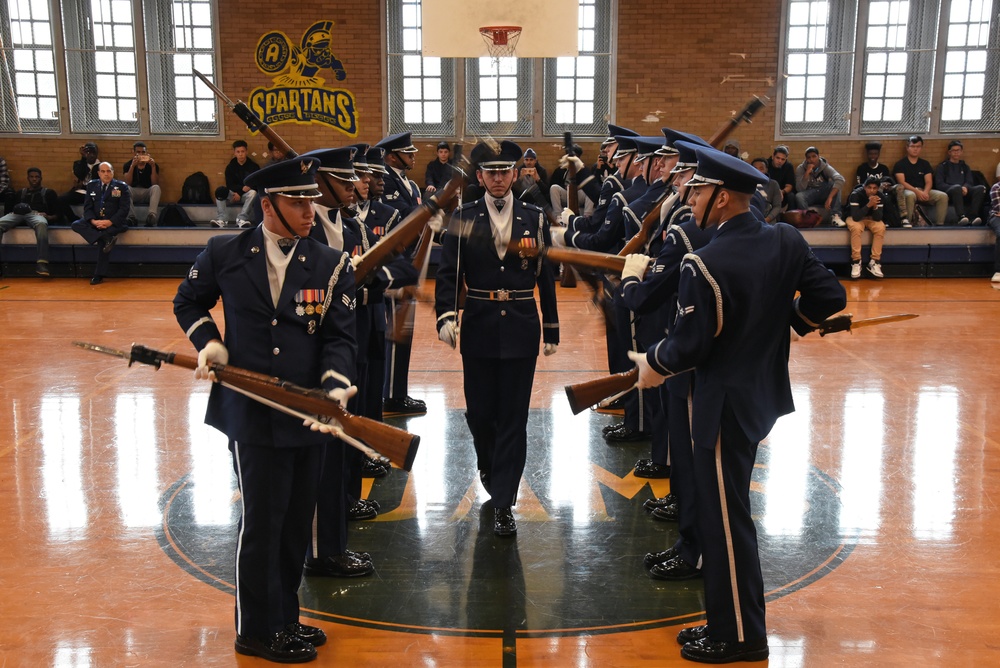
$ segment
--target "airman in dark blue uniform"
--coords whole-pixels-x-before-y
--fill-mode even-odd
[[[174,298],[174,312],[181,327],[199,351],[198,377],[210,377],[208,363],[227,363],[308,387],[323,387],[338,401],[347,401],[355,368],[354,278],[349,256],[308,238],[314,215],[316,160],[293,159],[263,168],[245,180],[260,196],[264,223],[239,234],[213,237],[195,262]],[[301,662],[316,658],[315,647],[327,641],[322,630],[299,623],[298,590],[301,580],[324,453],[331,436],[303,425],[303,420],[264,406],[235,391],[213,383],[205,422],[227,434],[241,496],[241,511],[236,554],[236,652],[280,662]],[[225,317],[225,341],[210,311],[222,299]]]
[[[131,194],[129,186],[122,181],[113,178],[114,170],[110,163],[103,162],[98,165],[99,178],[88,183],[85,196],[83,217],[71,223],[71,228],[85,239],[90,244],[99,246],[99,250],[94,274],[90,281],[92,285],[103,283],[110,261],[110,253],[117,240],[117,236],[128,229],[127,217],[131,207]]]
[[[443,250],[436,281],[436,304],[439,338],[455,348],[458,337],[458,291],[463,282],[468,288],[461,324],[461,347],[468,424],[474,441],[481,481],[491,497],[494,510],[494,533],[509,536],[517,531],[512,509],[526,460],[527,444],[526,428],[534,373],[541,337],[546,355],[554,353],[559,340],[554,278],[550,265],[543,260],[523,258],[509,247],[537,248],[550,243],[549,230],[542,210],[513,197],[514,166],[522,151],[515,143],[503,140],[498,149],[479,143],[470,155],[487,190],[484,198],[465,204],[455,212],[442,241]],[[541,322],[534,295],[537,286],[542,313]]]
[[[690,182],[693,214],[702,227],[718,227],[712,242],[686,256],[681,264],[676,323],[668,336],[643,355],[632,356],[639,368],[639,387],[651,387],[662,383],[666,376],[693,368],[695,375],[692,421],[693,451],[698,528],[701,541],[707,625],[682,631],[682,658],[712,663],[761,660],[768,656],[762,580],[756,533],[750,506],[750,483],[758,445],[779,417],[794,410],[788,372],[790,326],[803,335],[843,308],[847,300],[842,285],[815,257],[797,229],[784,224],[769,226],[750,213],[749,202],[758,184],[768,178],[748,164],[716,150],[698,148],[698,170]]]

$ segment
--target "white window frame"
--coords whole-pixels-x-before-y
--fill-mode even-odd
[[[1000,0],[971,0],[989,7],[984,11],[991,19],[986,39],[969,44],[950,36],[952,8],[959,9],[969,0],[910,0],[907,5],[905,39],[884,41],[873,31],[874,46],[869,46],[869,18],[885,8],[886,0],[784,0],[782,6],[779,72],[788,75],[777,95],[776,138],[821,137],[864,138],[874,136],[921,134],[926,137],[979,134],[989,136],[1000,133],[1000,100],[995,81],[987,81],[990,72],[1000,72]],[[802,7],[828,7],[827,20],[813,44],[802,43]],[[887,80],[878,74],[883,57],[906,65],[901,71],[892,71],[894,90],[881,86]],[[806,95],[822,113],[810,118],[799,113],[805,79],[812,79],[813,86]],[[942,109],[947,104],[951,116],[957,100],[961,101],[963,112],[979,118],[945,119]],[[802,58],[821,64],[819,71],[803,72]],[[955,56],[975,51],[973,58]],[[889,99],[885,108],[877,103]]]

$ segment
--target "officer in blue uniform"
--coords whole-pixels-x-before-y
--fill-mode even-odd
[[[375,146],[385,151],[384,161],[386,168],[382,201],[398,210],[401,220],[421,204],[420,190],[416,183],[408,178],[407,172],[413,169],[417,148],[412,144],[410,132],[393,134],[378,142]],[[408,374],[411,352],[411,343],[386,340],[386,375],[383,393],[385,413],[393,415],[416,415],[426,413],[426,403],[408,396]],[[393,320],[396,310],[396,293],[390,292],[385,299],[390,327],[394,326]]]
[[[98,165],[98,178],[88,183],[85,196],[83,217],[73,222],[70,227],[90,244],[100,246],[94,275],[89,282],[93,285],[103,283],[110,261],[110,253],[117,240],[117,236],[128,229],[127,217],[131,207],[131,190],[125,182],[113,178],[114,170],[110,163],[103,162]]]
[[[313,199],[319,196],[315,181],[317,160],[293,159],[264,167],[246,179],[246,185],[259,192],[264,222],[237,235],[213,237],[195,262],[174,298],[174,312],[181,327],[199,351],[198,377],[210,377],[208,363],[226,363],[290,381],[303,387],[321,387],[343,404],[352,394],[351,380],[355,370],[354,277],[349,257],[307,237],[314,221]],[[236,652],[279,662],[301,662],[316,658],[315,647],[327,641],[322,630],[299,623],[298,595],[325,449],[330,435],[303,425],[303,420],[264,406],[235,391],[213,383],[205,421],[227,435],[241,496],[241,512],[236,555]],[[222,299],[225,318],[225,343],[210,311]]]
[[[544,340],[544,354],[556,353],[559,337],[554,278],[551,266],[544,260],[523,258],[509,246],[537,248],[550,243],[549,231],[542,209],[514,198],[511,189],[515,176],[513,166],[522,154],[519,145],[504,140],[498,148],[479,143],[470,154],[487,191],[484,198],[465,204],[455,212],[442,240],[443,250],[436,281],[436,307],[439,338],[454,348],[458,338],[458,292],[463,283],[468,287],[461,327],[461,349],[468,423],[473,438],[481,481],[493,501],[495,534],[504,536],[516,533],[516,524],[511,510],[526,461],[527,443],[526,425],[540,337]],[[535,299],[536,284],[542,313],[541,323]]]
[[[763,588],[756,532],[750,508],[750,484],[758,443],[770,431],[777,418],[794,410],[788,373],[789,325],[802,335],[817,328],[823,320],[846,306],[846,293],[836,278],[817,260],[798,230],[784,224],[769,226],[750,213],[749,202],[758,185],[768,178],[737,158],[712,149],[699,149],[697,172],[690,182],[692,213],[702,227],[718,227],[712,242],[684,257],[680,270],[678,317],[669,336],[644,354],[632,356],[639,369],[639,387],[658,386],[668,375],[694,368],[695,376],[692,421],[694,475],[697,499],[697,520],[702,549],[707,625],[681,631],[682,658],[709,663],[763,660],[768,656]]]

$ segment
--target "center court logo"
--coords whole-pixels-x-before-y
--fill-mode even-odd
[[[321,74],[329,70],[337,81],[343,81],[348,76],[342,62],[333,53],[332,21],[318,21],[306,30],[298,44],[293,44],[282,31],[272,31],[260,36],[255,52],[255,60],[260,71],[272,77],[273,86],[254,88],[250,94],[249,105],[266,124],[273,125],[282,123],[319,124],[336,129],[351,137],[357,137],[356,103],[352,92],[342,88],[329,88],[325,86],[326,80]]]
[[[666,549],[677,537],[676,524],[654,521],[641,507],[645,499],[667,493],[669,481],[635,479],[630,470],[638,449],[604,447],[598,421],[590,425],[590,452],[575,448],[572,462],[545,439],[530,443],[526,472],[515,511],[519,530],[515,539],[500,539],[492,534],[492,511],[478,485],[473,452],[459,411],[449,411],[435,449],[433,466],[417,467],[409,475],[397,470],[375,484],[369,496],[378,499],[383,511],[376,521],[350,524],[350,549],[371,552],[377,569],[373,577],[348,579],[307,577],[299,594],[304,614],[323,620],[374,628],[483,637],[565,635],[626,632],[691,622],[704,617],[702,580],[670,582],[649,579],[641,564],[644,553]],[[789,531],[787,522],[768,523],[765,516],[756,518],[767,600],[772,600],[801,589],[832,571],[850,554],[857,539],[841,527],[839,486],[820,470],[809,469],[801,486],[801,530]],[[161,545],[182,569],[224,591],[234,591],[234,557],[238,503],[221,508],[229,523],[198,524],[197,497],[205,495],[192,478],[183,478],[164,494]],[[783,500],[781,519],[788,520],[790,510],[780,481],[772,480],[768,446],[759,449],[751,492],[752,507],[760,514],[770,501]],[[528,434],[541,434],[552,428],[545,411],[531,411]],[[424,457],[431,457],[430,446],[425,444]]]

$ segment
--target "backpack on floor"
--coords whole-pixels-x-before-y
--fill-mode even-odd
[[[158,221],[158,227],[194,227],[195,225],[183,207],[178,204],[167,204],[162,209]]]

